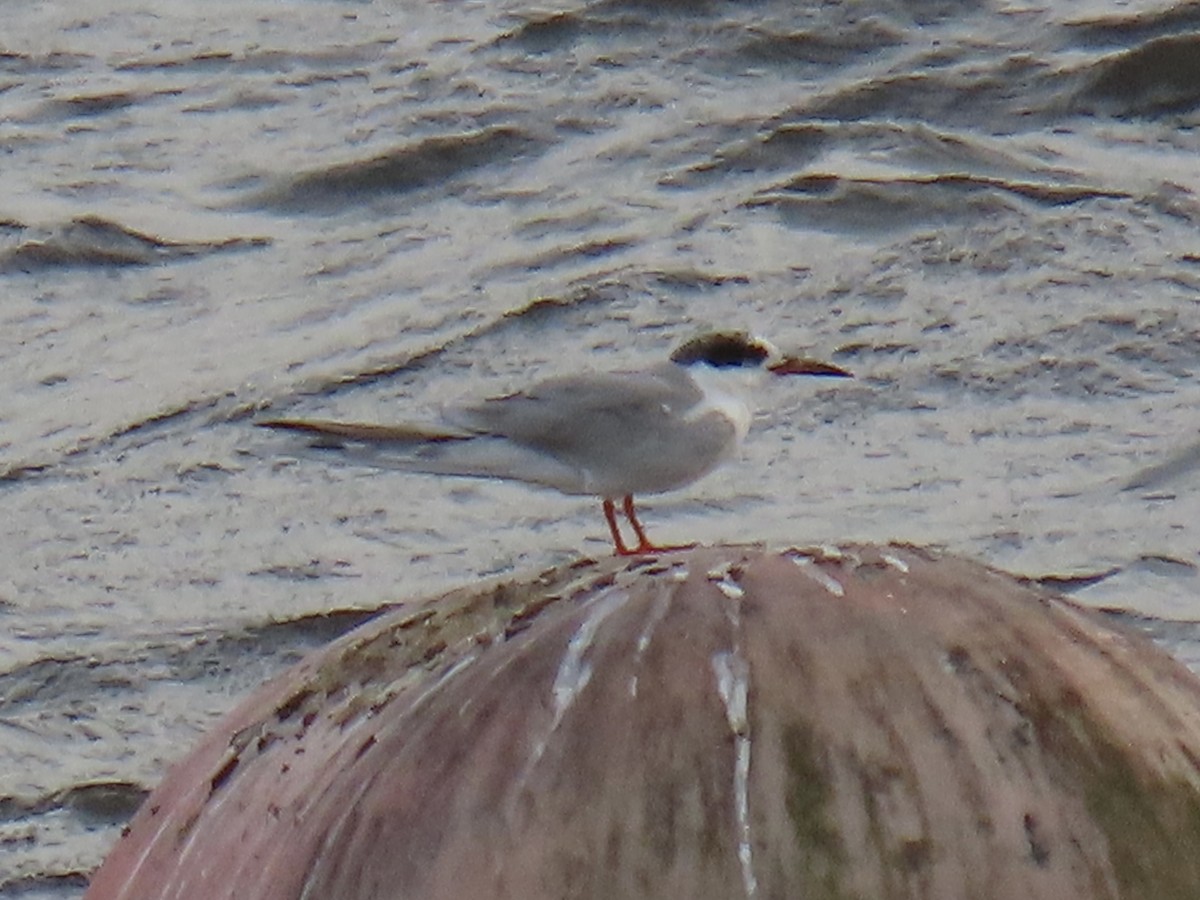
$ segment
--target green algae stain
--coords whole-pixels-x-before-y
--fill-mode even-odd
[[[805,896],[822,900],[846,900],[850,895],[844,892],[841,883],[847,861],[845,850],[838,831],[830,817],[829,808],[833,793],[828,774],[819,763],[815,739],[810,729],[797,723],[787,726],[781,738],[787,770],[785,806],[803,862],[802,882],[807,888]]]
[[[1065,774],[1080,785],[1089,814],[1107,839],[1109,860],[1122,898],[1154,898],[1158,900],[1195,900],[1200,897],[1200,794],[1195,786],[1181,779],[1170,779],[1138,763],[1138,757],[1123,747],[1120,739],[1092,717],[1077,697],[1065,696],[1052,706],[1043,701],[1026,708],[1044,749]]]

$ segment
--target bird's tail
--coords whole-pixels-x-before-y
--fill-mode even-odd
[[[383,425],[315,420],[293,420],[281,419],[256,423],[261,427],[301,434],[309,439],[303,449],[319,453],[325,460],[374,468],[440,475],[507,479],[548,486],[567,493],[592,493],[579,471],[535,450],[520,446],[500,436],[464,430],[440,429],[410,425]]]
[[[417,425],[384,425],[323,420],[301,420],[277,419],[255,423],[260,427],[302,433],[314,439],[314,446],[335,448],[347,444],[392,445],[398,448],[434,443],[466,440],[473,436],[467,432],[433,429]]]
[[[469,443],[475,435],[469,433],[417,425],[384,425],[338,421],[278,419],[256,422],[259,427],[296,434],[306,439],[297,449],[297,455],[319,456],[324,462],[409,471],[440,473],[447,467],[442,458],[451,447]]]

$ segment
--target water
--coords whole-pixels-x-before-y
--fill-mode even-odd
[[[256,414],[418,420],[452,397],[507,390],[543,374],[640,364],[707,325],[747,327],[856,371],[854,383],[771,386],[740,461],[683,493],[646,499],[644,518],[657,540],[906,540],[935,543],[1029,577],[1054,579],[1095,605],[1116,607],[1191,665],[1199,665],[1195,466],[1185,462],[1147,490],[1119,491],[1127,478],[1196,444],[1200,266],[1200,4],[1009,3],[865,0],[847,4],[601,1],[552,9],[496,0],[459,3],[245,2],[5,4],[0,51],[0,341],[5,385],[0,406],[0,896],[74,898],[144,791],[237,696],[382,604],[608,549],[597,503],[511,485],[368,473],[289,458],[286,441],[251,427]]]

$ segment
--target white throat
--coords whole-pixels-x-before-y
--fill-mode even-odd
[[[738,367],[719,369],[702,364],[689,367],[688,372],[704,395],[704,400],[692,411],[691,417],[698,418],[710,412],[718,412],[733,424],[739,442],[745,438],[751,423],[751,411],[746,399],[755,383],[761,380],[762,371],[757,368],[746,369]]]

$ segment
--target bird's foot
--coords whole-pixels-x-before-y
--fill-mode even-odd
[[[632,496],[627,494],[623,499],[623,509],[627,519],[637,538],[638,542],[636,546],[630,547],[625,543],[616,519],[614,500],[605,498],[602,505],[605,517],[609,526],[615,549],[615,555],[625,557],[646,556],[695,548],[696,544],[674,545],[655,545],[649,539],[643,526],[637,517]]]
[[[699,545],[695,543],[672,545],[657,545],[646,542],[632,548],[626,546],[622,543],[616,546],[615,555],[623,557],[632,557],[654,555],[664,553],[675,552],[693,549]]]

